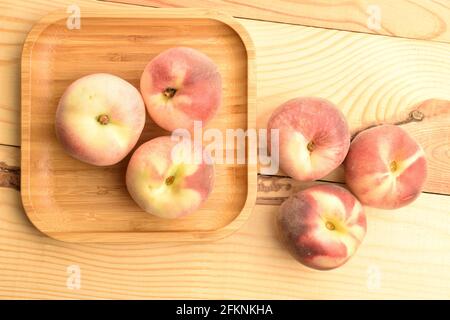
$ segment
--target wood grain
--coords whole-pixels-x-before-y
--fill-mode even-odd
[[[273,218],[281,201],[293,191],[307,186],[297,184],[286,178],[259,177],[257,206],[245,226],[229,237],[216,242],[197,244],[158,243],[110,245],[76,244],[65,243],[48,238],[31,225],[23,210],[19,192],[11,188],[0,188],[0,298],[236,298],[369,299],[409,298],[450,299],[449,256],[450,248],[449,197],[424,193],[413,205],[393,212],[368,209],[369,225],[368,235],[356,256],[340,269],[328,272],[312,271],[297,264],[279,244],[273,229]],[[64,9],[73,2],[81,4],[81,9],[93,6],[92,1],[51,0],[32,1],[22,0],[14,1],[0,0],[0,21],[2,36],[17,45],[11,46],[0,41],[0,55],[7,66],[0,75],[1,83],[11,87],[3,104],[12,107],[14,126],[6,126],[4,120],[7,114],[0,108],[0,143],[8,143],[4,136],[19,142],[19,59],[25,35],[34,23],[45,14],[58,8]],[[66,269],[73,264],[81,268],[81,289],[71,289],[66,286],[70,276]],[[258,47],[265,37],[261,34],[256,45],[257,59],[268,59],[274,49]],[[1,147],[1,159],[19,159],[18,148]],[[276,34],[295,39],[296,31],[278,23],[281,28]],[[404,10],[397,8],[392,12],[395,16],[392,21],[400,21]],[[404,31],[419,25],[415,19],[410,26],[403,26]],[[445,154],[445,140],[441,140],[439,150]],[[295,54],[293,50],[287,57],[291,60]],[[261,24],[265,29],[270,24]],[[16,165],[9,160],[5,163]],[[269,41],[276,41],[276,36]]]
[[[0,187],[7,188],[12,188],[20,191],[20,149],[15,147],[11,147],[0,145]]]
[[[218,9],[236,17],[287,23],[310,26],[402,37],[450,42],[450,3],[445,0],[351,0],[298,0],[294,1],[284,0],[273,1],[265,0],[194,0],[188,1],[166,0],[102,0],[108,1],[158,7],[197,7]],[[375,24],[373,19],[379,19],[379,25]]]
[[[167,0],[163,1],[148,0],[143,4],[157,6],[168,6],[183,5],[197,7],[212,7],[239,16],[256,19],[294,23],[312,26],[367,32],[406,37],[450,42],[450,29],[447,24],[450,19],[450,11],[448,2],[444,0],[435,1],[423,0],[400,0],[396,1],[382,0],[367,1],[363,0],[354,0],[324,1],[314,2],[303,0],[269,2],[256,0],[246,1],[192,0],[185,2]],[[94,6],[101,9],[113,5],[109,2],[106,3],[88,0],[56,0],[52,1],[40,0],[0,0],[0,21],[2,37],[0,44],[0,74],[6,79],[0,88],[0,129],[2,133],[0,137],[0,144],[20,145],[19,125],[20,121],[20,84],[19,70],[21,50],[27,33],[35,22],[47,13],[59,9],[67,9],[69,5],[76,4],[83,9]],[[371,30],[367,28],[367,22],[368,16],[367,9],[370,4],[378,4],[382,9],[382,30]],[[134,2],[143,0],[118,0],[124,2]]]
[[[1,77],[0,96],[0,144],[20,146],[20,61],[23,43],[27,35],[34,23],[47,13],[59,7],[65,8],[69,5],[70,1],[61,0],[49,1],[30,1],[22,0],[16,1],[0,0],[0,30],[1,34],[0,49],[0,73]],[[92,1],[82,1],[79,2],[86,4]]]
[[[129,7],[125,5],[107,3],[91,0],[54,0],[50,1],[46,0],[19,0],[15,1],[7,0],[0,0],[0,32],[1,36],[0,47],[0,75],[1,79],[0,94],[0,144],[18,146],[20,145],[20,66],[22,49],[26,36],[36,22],[48,13],[58,10],[68,11],[72,5],[80,6],[81,11],[91,8],[96,8],[100,10],[113,6],[121,8]]]
[[[117,165],[100,168],[83,163],[68,156],[56,138],[54,130],[54,118],[58,101],[69,84],[84,75],[101,72],[118,75],[137,87],[145,65],[160,52],[175,46],[189,46],[207,54],[218,67],[223,79],[223,93],[222,106],[208,126],[217,130],[224,136],[227,129],[255,130],[256,124],[254,62],[254,48],[246,31],[232,18],[205,10],[135,9],[83,12],[82,29],[73,31],[66,27],[67,14],[62,12],[47,16],[32,29],[25,43],[22,59],[22,199],[29,218],[45,234],[63,241],[88,242],[195,241],[221,238],[237,230],[248,217],[254,205],[256,197],[256,164],[223,163],[215,165],[215,186],[207,200],[197,212],[181,219],[167,220],[151,216],[138,207],[127,191],[124,178],[129,156]],[[137,146],[155,137],[168,134],[149,119]],[[235,142],[233,149],[226,150],[227,144],[223,145],[223,153],[236,152],[237,146]],[[256,146],[247,144],[247,152],[256,153]]]
[[[424,147],[429,167],[429,176],[425,187],[425,191],[446,194],[450,194],[450,94],[450,64],[448,60],[450,53],[450,44],[371,35],[367,34],[246,20],[243,24],[252,36],[256,49],[257,69],[258,115],[257,122],[258,128],[265,128],[268,120],[274,109],[282,103],[292,98],[302,96],[313,96],[325,98],[336,104],[345,115],[353,132],[377,124],[386,123],[399,124],[405,129]],[[342,169],[330,174],[325,180],[343,182]],[[412,111],[420,112],[423,117],[418,121],[409,118]],[[270,34],[277,34],[269,43],[266,37]]]
[[[250,218],[240,230],[225,239],[199,244],[176,243],[116,244],[76,244],[57,241],[42,234],[29,222],[23,211],[19,192],[11,188],[0,188],[0,298],[18,299],[23,298],[45,299],[58,298],[124,298],[147,299],[152,298],[259,299],[370,299],[413,298],[450,299],[450,255],[450,226],[447,196],[424,194],[411,206],[399,210],[394,213],[368,209],[368,235],[354,258],[341,268],[326,272],[313,271],[298,264],[279,243],[274,230],[274,216],[277,212],[279,203],[288,195],[307,186],[285,178],[269,177],[259,177],[258,204]],[[75,267],[80,269],[80,287],[74,286],[70,269]],[[17,150],[6,146],[2,154],[8,153],[10,158],[14,158]]]
[[[255,44],[257,68],[258,116],[257,120],[258,128],[265,128],[272,111],[279,105],[288,99],[300,96],[316,96],[328,99],[337,105],[344,112],[353,132],[357,132],[367,127],[381,123],[401,124],[425,149],[429,170],[429,175],[424,190],[433,193],[450,194],[450,103],[450,63],[447,63],[450,52],[450,44],[370,35],[368,34],[248,20],[240,21],[247,28]],[[343,182],[342,167],[327,176],[325,180]],[[412,111],[419,112],[423,117],[418,121],[409,118]],[[268,35],[273,35],[271,41],[267,41]],[[153,4],[145,1],[145,5]]]

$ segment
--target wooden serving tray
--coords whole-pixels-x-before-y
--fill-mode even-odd
[[[148,61],[163,50],[176,46],[189,46],[202,51],[212,58],[218,66],[222,75],[224,88],[222,107],[208,127],[218,128],[224,132],[226,128],[256,129],[254,51],[252,43],[247,33],[233,18],[207,10],[185,9],[112,8],[106,11],[81,13],[81,29],[69,30],[66,25],[69,14],[60,12],[49,15],[36,24],[27,37],[22,56],[22,198],[26,213],[34,225],[45,234],[64,241],[83,242],[197,241],[221,238],[238,229],[247,219],[255,203],[256,197],[256,164],[236,165],[216,164],[215,187],[207,202],[195,213],[190,216],[175,220],[160,219],[142,211],[133,201],[126,190],[124,177],[129,157],[116,165],[108,167],[95,167],[73,159],[64,152],[55,135],[54,118],[58,101],[66,87],[79,77],[96,72],[105,72],[118,75],[138,87],[141,73]],[[151,121],[147,115],[147,122],[138,145],[154,137],[168,134]]]

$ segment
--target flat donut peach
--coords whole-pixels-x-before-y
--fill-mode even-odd
[[[350,143],[350,132],[344,115],[330,102],[324,99],[307,97],[293,99],[284,103],[274,111],[268,123],[268,134],[269,146],[271,145],[270,136],[270,130],[279,129],[279,161],[281,169],[292,178],[301,181],[310,181],[320,179],[338,167],[343,161],[348,151]]]
[[[204,126],[212,119],[221,105],[222,93],[222,79],[217,67],[211,59],[203,53],[191,48],[183,47],[175,47],[167,50],[159,54],[148,63],[141,76],[140,89],[148,112],[157,125],[169,131],[182,128],[192,131],[194,121],[201,121]]]
[[[205,202],[213,188],[214,182],[214,167],[210,158],[198,163],[194,161],[192,145],[183,144],[172,140],[170,136],[162,136],[153,139],[140,146],[131,157],[126,174],[126,185],[131,196],[138,205],[145,211],[158,217],[171,219],[181,217],[194,212]]]
[[[81,161],[98,166],[106,166],[115,164],[124,159],[137,143],[145,124],[145,107],[141,96],[136,88],[126,81],[114,75],[103,73],[86,75],[72,83],[65,91],[58,105],[55,124],[56,134],[65,151],[73,157]]]
[[[395,125],[382,125],[365,130],[358,134],[352,142],[344,165],[346,182],[351,190],[364,205],[385,209],[395,209],[409,204],[419,196],[426,180],[427,172],[427,165],[424,151],[421,147],[406,131]]]
[[[329,184],[314,186],[294,194],[281,205],[277,220],[278,229],[282,239],[294,257],[301,263],[308,267],[320,270],[327,270],[336,268],[347,262],[355,253],[365,236],[366,232],[366,217],[362,205],[349,191],[341,187]]]

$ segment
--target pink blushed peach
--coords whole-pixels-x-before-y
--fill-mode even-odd
[[[283,241],[287,246],[294,258],[307,267],[320,270],[327,270],[336,268],[347,262],[355,253],[365,236],[366,232],[366,217],[362,206],[356,198],[348,191],[341,187],[333,185],[317,185],[294,194],[281,205],[277,220],[278,230]]]
[[[352,142],[344,165],[346,182],[351,190],[363,204],[373,207],[384,209],[393,209],[402,207],[414,201],[420,194],[426,180],[427,168],[425,153],[419,144],[403,129],[394,125],[382,125],[365,130],[358,134]]]
[[[176,47],[164,51],[151,60],[145,68],[141,76],[140,89],[149,114],[156,124],[169,131],[182,128],[193,131],[194,121],[201,121],[203,125],[212,119],[221,105],[222,93],[222,79],[217,67],[213,61],[205,54],[192,48],[182,47]]]
[[[181,217],[194,212],[206,201],[214,186],[214,167],[210,158],[196,162],[192,145],[172,140],[170,136],[163,136],[151,140],[140,146],[131,157],[126,174],[126,185],[131,196],[138,205],[145,211],[158,217],[171,219]]]
[[[307,97],[293,99],[284,103],[274,111],[268,123],[268,137],[270,146],[271,130],[279,129],[279,161],[281,169],[292,178],[301,181],[310,181],[322,178],[340,165],[347,154],[350,143],[350,132],[345,118],[341,111],[330,102],[326,100],[318,98]]]

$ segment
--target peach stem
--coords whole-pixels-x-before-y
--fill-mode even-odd
[[[175,179],[175,176],[170,176],[166,178],[165,183],[167,186],[172,185]]]
[[[310,141],[307,146],[308,151],[311,152],[315,149],[315,145],[313,141]]]
[[[98,116],[97,120],[100,124],[105,125],[107,125],[110,121],[110,119],[108,115],[104,114],[103,114],[99,116]]]
[[[326,228],[332,231],[335,230],[335,225],[329,221],[327,221],[325,225],[326,225]]]
[[[177,90],[177,89],[169,87],[167,88],[163,91],[163,93],[167,98],[171,98],[176,94]]]
[[[392,161],[389,166],[391,171],[391,172],[395,172],[397,170],[398,166],[396,161]]]

